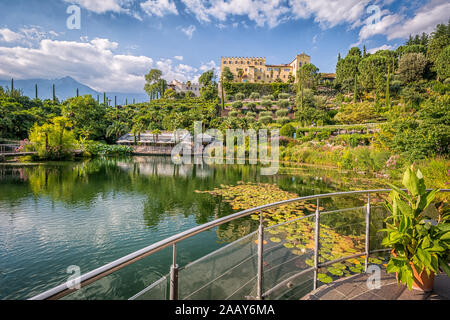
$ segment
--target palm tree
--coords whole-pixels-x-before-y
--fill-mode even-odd
[[[242,80],[244,73],[243,69],[238,69],[238,77],[240,81],[241,83],[242,81]]]
[[[160,133],[162,132],[158,129],[154,129],[156,130],[152,130],[151,132],[153,136],[154,139],[152,140],[156,143],[158,140],[158,135],[162,134]]]

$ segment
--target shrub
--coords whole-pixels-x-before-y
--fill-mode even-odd
[[[280,133],[281,136],[289,137],[293,137],[293,136],[295,132],[295,128],[290,124],[286,124],[281,128]]]
[[[280,118],[281,117],[286,117],[288,115],[289,111],[286,109],[281,109],[277,111],[276,112],[276,116]]]
[[[278,104],[279,107],[282,108],[287,108],[292,104],[288,101],[290,100],[281,100]]]
[[[241,109],[243,107],[243,103],[241,101],[237,101],[232,104],[232,109],[235,110]]]
[[[264,112],[260,112],[260,117],[273,117],[273,113],[270,111],[262,111]]]
[[[237,93],[235,96],[236,100],[237,100],[241,101],[245,99],[245,95],[242,93]]]
[[[130,146],[116,145],[109,145],[102,143],[94,141],[85,141],[83,144],[83,150],[93,156],[108,155],[128,155],[132,154],[133,150],[134,149]]]
[[[281,117],[277,119],[276,118],[276,122],[279,124],[283,125],[290,122],[291,121],[289,117]]]
[[[255,103],[249,103],[246,105],[248,110],[254,112],[258,111],[257,110],[257,108],[255,107],[257,107]]]
[[[342,105],[335,117],[338,122],[345,124],[362,123],[366,123],[376,121],[378,117],[377,113],[375,112],[375,108],[373,104],[369,102],[363,102],[361,103]]]
[[[272,106],[272,101],[268,100],[263,100],[261,103],[261,105],[267,109],[271,108]]]
[[[268,124],[272,122],[273,120],[272,116],[262,116],[264,117],[260,117],[259,120],[260,122],[264,124]]]
[[[239,113],[238,111],[230,111],[228,114],[229,117],[237,117]]]
[[[246,116],[249,117],[256,117],[256,113],[251,111],[250,111],[248,112],[247,112]]]
[[[266,95],[262,97],[264,100],[275,100],[274,96],[272,95]]]
[[[280,93],[278,96],[279,99],[288,99],[290,98],[290,94],[286,93]]]
[[[226,97],[226,101],[229,102],[235,101],[234,100],[234,96],[232,95],[227,95]]]
[[[249,97],[251,100],[256,100],[260,99],[260,94],[257,92],[252,92]]]
[[[246,114],[245,119],[247,123],[252,123],[256,122],[256,117],[252,115],[247,115]]]

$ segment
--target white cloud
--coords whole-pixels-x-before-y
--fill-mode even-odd
[[[402,17],[396,14],[386,15],[382,17],[380,21],[376,23],[368,23],[364,25],[361,29],[359,33],[359,43],[375,35],[380,34],[386,34],[392,27],[394,25],[402,21]]]
[[[11,42],[16,42],[20,40],[24,37],[23,35],[15,32],[7,28],[2,28],[4,29],[0,29],[0,39],[1,41],[10,43]]]
[[[450,2],[446,1],[443,4],[442,1],[431,1],[430,4],[423,7],[418,10],[413,18],[407,20],[402,23],[397,25],[393,28],[387,34],[388,40],[399,38],[406,38],[411,34],[413,35],[424,32],[429,33],[433,31],[437,24],[442,23],[447,23],[449,19],[450,6]]]
[[[283,15],[287,14],[289,10],[288,6],[283,5],[283,1],[279,0],[228,0],[230,1],[220,0],[211,1],[205,0],[181,0],[186,7],[187,11],[195,15],[198,21],[203,22],[211,22],[211,19],[216,19],[221,21],[225,21],[229,15],[237,15],[246,16],[251,20],[261,27],[267,24],[271,29],[281,23]]]
[[[190,25],[190,26],[185,28],[181,28],[181,31],[187,35],[189,39],[192,39],[193,35],[193,34],[196,30],[196,27],[194,25]]]
[[[145,56],[136,56],[128,54],[118,54],[113,52],[119,48],[119,43],[106,39],[95,38],[89,41],[84,37],[85,42],[61,41],[46,39],[42,40],[37,48],[22,47],[18,46],[13,48],[0,47],[0,78],[4,79],[12,77],[19,79],[25,79],[38,78],[51,79],[70,76],[98,91],[129,92],[142,91],[145,83],[144,76],[152,68],[159,68],[163,73],[163,77],[169,81],[176,79],[183,81],[198,79],[202,70],[213,68],[217,68],[214,61],[205,64],[199,69],[186,64],[177,64],[171,59],[161,59],[155,62],[152,58]]]
[[[169,0],[147,0],[147,1],[140,4],[141,8],[150,16],[155,15],[161,17],[167,14],[173,14],[178,15],[178,12],[175,3]]]
[[[380,50],[392,50],[394,47],[390,45],[382,45],[382,46],[374,48],[367,50],[367,52],[373,54]]]
[[[174,56],[175,59],[181,61],[183,61],[184,57],[182,56]]]
[[[31,46],[34,44],[38,44],[41,40],[48,38],[54,38],[59,36],[60,34],[52,30],[48,31],[44,31],[42,27],[38,26],[24,26],[16,32],[9,29],[8,28],[0,29],[0,41],[11,43],[20,43],[25,44]]]
[[[423,32],[428,33],[433,31],[437,24],[448,22],[450,9],[450,3],[446,0],[431,0],[430,2],[416,10],[413,17],[409,18],[404,14],[392,14],[387,11],[383,11],[383,18],[377,23],[371,25],[367,19],[366,24],[361,28],[357,45],[361,44],[364,40],[376,35],[385,35],[389,41],[390,40],[400,38],[406,38],[410,35],[418,34]]]
[[[129,10],[123,7],[131,2],[128,0],[64,0],[65,2],[78,5],[90,11],[100,14],[105,13],[110,11],[118,13],[122,12],[126,12]]]
[[[372,0],[289,0],[289,3],[296,18],[309,18],[314,15],[314,21],[318,22],[323,28],[330,28],[335,26],[344,22],[354,24],[360,21],[361,17],[365,15],[366,11],[366,7]]]
[[[137,88],[143,87],[143,76],[153,64],[153,59],[142,56],[117,55],[110,51],[117,48],[118,44],[105,39],[95,39],[89,42],[58,41],[46,39],[41,41],[39,48],[16,47],[12,48],[0,47],[0,78],[6,78],[12,75],[17,78],[23,79],[36,78],[44,78],[49,79],[63,77],[70,75],[79,81],[90,86],[94,89],[101,91],[135,92]]]

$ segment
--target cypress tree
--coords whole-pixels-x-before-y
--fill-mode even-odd
[[[55,89],[55,85],[54,83],[52,87],[53,93],[53,103],[56,103],[56,96]]]
[[[388,72],[386,84],[386,95],[385,100],[386,98],[386,107],[390,108],[391,105],[390,100],[390,66],[388,66]]]
[[[12,77],[11,82],[11,98],[14,94],[14,80]]]
[[[106,98],[106,94],[104,91],[104,104],[106,107],[107,103]]]
[[[35,84],[35,97],[36,101],[38,98],[38,86],[39,85]]]
[[[135,104],[135,98],[133,98],[133,104]]]
[[[358,95],[357,88],[357,74],[355,74],[354,85],[354,102],[356,105],[357,101],[357,93]]]
[[[99,105],[99,95],[97,95],[97,102]]]
[[[126,97],[125,105],[128,105],[127,99]]]
[[[77,88],[76,92],[76,96],[79,97],[79,89]]]
[[[115,103],[114,101],[114,107],[117,107],[117,96],[115,96],[115,101],[114,99]]]

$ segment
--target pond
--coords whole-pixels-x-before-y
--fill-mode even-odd
[[[364,189],[371,184],[369,180],[360,180],[337,171],[312,168],[282,168],[276,176],[261,176],[259,167],[251,165],[174,165],[167,157],[131,157],[97,159],[80,162],[54,162],[32,165],[0,165],[0,299],[27,299],[68,280],[71,275],[70,266],[78,266],[82,274],[151,244],[188,229],[235,212],[229,204],[209,194],[196,192],[218,188],[222,185],[236,185],[239,181],[275,184],[280,188],[300,196],[355,189],[354,181],[359,181],[356,189]],[[83,289],[82,299],[127,299],[168,272],[171,261],[171,249],[168,248],[125,268],[99,281],[101,289]],[[181,266],[193,261],[243,235],[239,228],[230,228],[230,232],[220,232],[215,228],[182,242],[178,247],[178,262]]]

